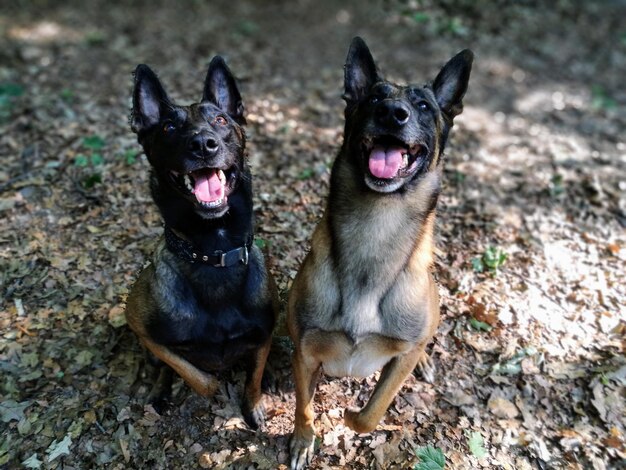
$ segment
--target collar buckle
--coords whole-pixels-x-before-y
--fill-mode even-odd
[[[226,253],[223,252],[218,250],[219,251],[214,252],[214,254],[217,258],[218,259],[218,263],[213,265],[215,267],[226,267],[225,257]]]

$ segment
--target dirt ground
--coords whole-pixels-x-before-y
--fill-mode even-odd
[[[397,81],[422,83],[433,78],[445,61],[464,47],[477,53],[464,113],[457,119],[447,151],[446,181],[438,212],[436,276],[442,298],[443,319],[430,350],[439,371],[433,386],[411,376],[374,433],[359,435],[343,426],[343,409],[364,404],[377,378],[322,380],[316,398],[319,452],[311,468],[414,468],[415,449],[429,445],[444,451],[447,468],[560,469],[626,468],[625,428],[626,238],[626,43],[626,2],[415,0],[404,2],[260,1],[42,1],[5,0],[0,13],[0,468],[286,468],[288,436],[292,429],[294,396],[289,364],[290,341],[277,338],[268,364],[275,380],[266,397],[271,416],[262,432],[247,429],[238,408],[243,372],[225,373],[219,393],[207,402],[178,380],[171,405],[160,415],[144,404],[153,372],[123,320],[124,298],[162,230],[147,187],[148,166],[128,125],[132,71],[138,62],[153,66],[172,97],[186,103],[199,99],[208,61],[219,52],[240,80],[247,111],[250,161],[253,170],[259,244],[266,245],[283,298],[307,250],[309,237],[324,208],[330,165],[342,140],[342,67],[351,37],[363,35],[384,74]]]

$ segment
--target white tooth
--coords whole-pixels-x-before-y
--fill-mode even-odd
[[[408,156],[406,153],[402,155],[403,159],[403,167],[406,167],[408,164]]]
[[[224,173],[221,169],[217,172],[219,180],[223,184],[225,184],[226,178]]]
[[[222,205],[223,201],[223,199],[219,199],[219,200],[208,202],[203,202],[202,205],[208,208],[218,207],[218,206]]]
[[[184,178],[184,182],[188,190],[193,193],[194,191],[194,189],[191,183],[191,181],[189,175],[185,175]]]

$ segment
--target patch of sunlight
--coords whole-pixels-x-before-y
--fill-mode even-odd
[[[517,99],[515,103],[515,107],[520,113],[524,114],[536,112],[543,112],[560,111],[567,108],[582,109],[588,109],[591,103],[591,98],[588,92],[576,90],[569,90],[552,88],[542,88],[533,90]]]
[[[52,21],[43,21],[27,26],[16,26],[9,29],[8,36],[13,39],[33,43],[44,43],[53,42],[58,40],[69,41],[77,41],[83,39],[83,34],[76,30],[59,24]]]

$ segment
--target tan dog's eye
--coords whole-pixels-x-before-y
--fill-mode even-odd
[[[163,132],[167,134],[168,134],[174,131],[175,130],[175,126],[170,122],[166,122],[163,127]]]
[[[226,125],[227,123],[227,119],[223,116],[219,115],[214,119],[215,124],[222,125]]]

